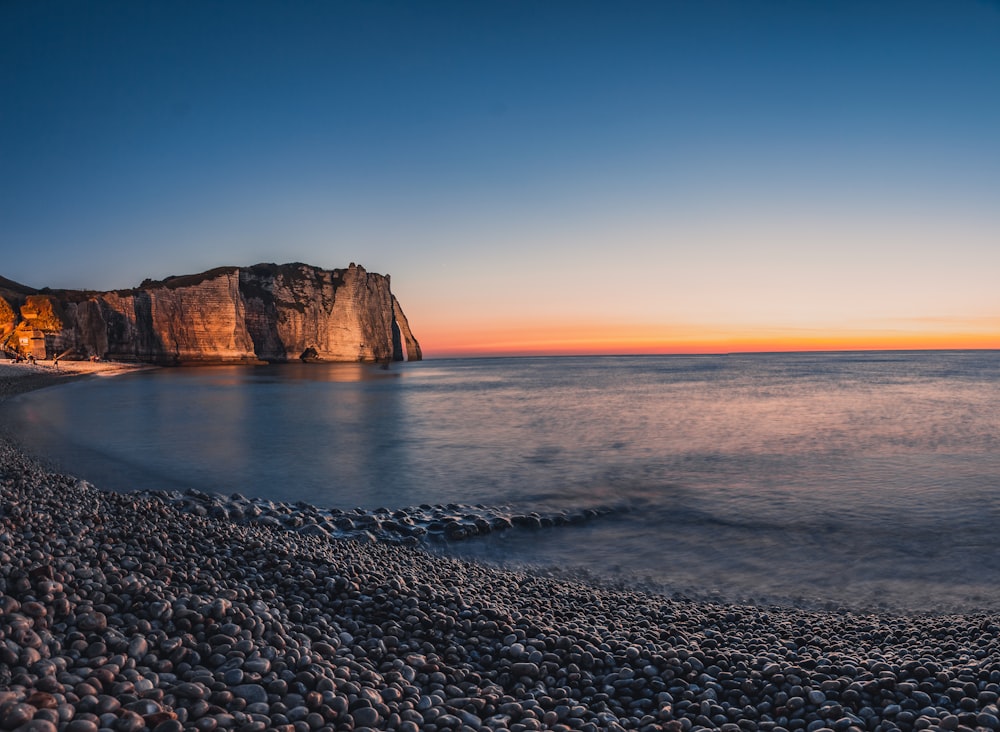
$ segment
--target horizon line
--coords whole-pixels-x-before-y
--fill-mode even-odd
[[[954,353],[977,352],[1000,352],[1000,346],[984,347],[894,348],[890,347],[870,348],[787,349],[755,350],[703,351],[641,352],[589,352],[569,353],[547,352],[491,352],[457,353],[441,355],[429,355],[425,352],[422,360],[488,359],[495,358],[598,358],[647,357],[668,357],[760,355],[824,354],[879,353]]]

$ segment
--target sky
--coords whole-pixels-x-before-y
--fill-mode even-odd
[[[392,286],[427,357],[524,354],[655,353],[904,348],[1000,348],[1000,2],[981,0],[810,0],[385,2],[117,1],[0,0],[0,275],[34,287],[112,289],[226,265],[300,261],[332,269],[356,263],[392,277]]]

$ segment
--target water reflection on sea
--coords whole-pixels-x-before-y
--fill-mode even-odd
[[[801,598],[859,606],[881,603],[900,608],[1000,607],[1000,546],[994,528],[1000,519],[1000,352],[957,352],[448,360],[378,366],[358,364],[173,369],[72,384],[27,395],[8,405],[6,418],[28,445],[76,474],[115,489],[192,487],[344,508],[450,503],[516,506],[521,511],[615,505],[618,513],[584,525],[539,531],[513,531],[454,546],[447,550],[494,561],[590,572],[602,578],[647,582],[665,591],[769,601]]]

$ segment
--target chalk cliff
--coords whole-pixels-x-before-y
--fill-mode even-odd
[[[279,362],[299,359],[321,361],[380,361],[421,360],[420,347],[396,298],[390,291],[390,277],[369,272],[353,263],[346,269],[325,270],[300,263],[217,268],[203,273],[144,282],[137,289],[103,292],[64,290],[34,290],[0,277],[0,345],[6,351],[45,357],[104,358],[166,364],[198,363]]]

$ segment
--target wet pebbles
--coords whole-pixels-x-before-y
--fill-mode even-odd
[[[490,730],[791,730],[1000,729],[1000,624],[992,615],[901,616],[685,601],[484,567],[437,556],[376,534],[344,538],[329,530],[298,530],[328,517],[302,508],[297,528],[282,519],[286,506],[273,506],[275,523],[232,516],[232,505],[257,505],[248,499],[220,499],[226,512],[194,510],[175,494],[108,494],[72,477],[49,473],[5,441],[0,444],[0,730],[156,730]],[[461,517],[465,509],[427,507],[427,524],[436,511]]]
[[[227,496],[190,489],[186,491],[142,491],[142,495],[159,498],[183,512],[241,523],[282,527],[305,534],[417,545],[426,542],[457,541],[504,531],[514,528],[539,529],[578,524],[628,509],[619,507],[603,505],[572,510],[517,512],[509,507],[459,504],[413,506],[391,510],[387,508],[368,510],[357,508],[349,510],[320,508],[303,503],[290,504],[261,498],[249,498],[238,493]]]

